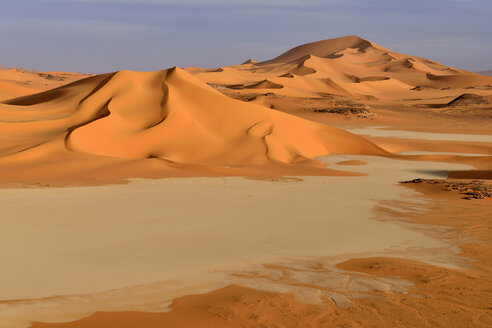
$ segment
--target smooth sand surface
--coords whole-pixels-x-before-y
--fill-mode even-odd
[[[401,256],[446,265],[456,265],[455,247],[428,234],[399,223],[375,219],[374,206],[384,200],[412,199],[416,194],[396,184],[397,181],[421,177],[439,177],[447,169],[464,169],[469,166],[439,163],[396,161],[380,157],[340,155],[323,158],[330,165],[349,160],[364,160],[368,164],[352,168],[370,175],[359,177],[306,177],[297,182],[271,182],[239,178],[197,178],[150,180],[137,180],[127,185],[93,187],[33,189],[0,189],[0,210],[4,226],[0,233],[3,252],[0,259],[0,298],[4,300],[37,298],[65,294],[84,294],[161,281],[182,281],[172,286],[155,288],[153,293],[162,292],[160,303],[179,296],[178,290],[188,292],[235,281],[227,272],[246,270],[260,264],[318,257],[341,259],[357,256]],[[111,297],[104,293],[80,296],[80,303],[89,297],[92,302],[60,314],[55,308],[78,302],[72,298],[1,304],[0,318],[11,327],[24,327],[28,321],[42,318],[48,321],[71,318],[96,310],[138,309],[139,298],[131,305],[108,292]],[[141,297],[152,292],[144,286],[133,290]],[[414,206],[417,210],[423,204],[416,200]],[[113,299],[109,304],[100,300],[108,297]],[[129,297],[128,291],[124,289],[123,294]]]
[[[374,327],[391,328],[396,327],[489,328],[491,323],[489,294],[492,286],[490,277],[492,245],[491,198],[472,201],[463,199],[461,193],[445,190],[448,183],[462,183],[463,181],[444,181],[428,180],[429,183],[405,184],[405,186],[416,189],[432,202],[427,202],[426,211],[392,212],[392,219],[424,223],[435,227],[446,226],[450,231],[442,236],[460,248],[466,264],[458,269],[435,266],[405,258],[375,257],[354,258],[337,264],[335,269],[342,270],[337,272],[323,261],[307,259],[300,265],[271,265],[258,272],[242,273],[247,280],[289,286],[295,294],[282,292],[274,293],[259,289],[252,289],[237,285],[231,285],[205,294],[185,296],[174,300],[170,306],[173,310],[165,313],[153,311],[98,312],[79,320],[59,324],[47,323],[36,323],[31,328],[106,328],[111,324],[123,328],[196,327],[257,327],[261,325],[269,327]],[[321,305],[307,304],[299,300],[299,290],[309,290],[313,296],[324,299]],[[396,207],[401,209],[404,202],[397,201]]]
[[[483,142],[492,143],[492,135],[478,134],[462,134],[442,133],[420,132],[390,129],[383,127],[377,127],[369,126],[367,127],[347,127],[346,130],[355,134],[364,136],[383,137],[388,137],[412,139],[419,139],[441,141],[455,141],[478,142]]]

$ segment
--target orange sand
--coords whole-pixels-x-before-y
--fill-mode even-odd
[[[56,89],[30,96],[7,100],[0,104],[0,150],[0,182],[44,183],[115,181],[132,177],[151,177],[217,175],[261,175],[274,172],[278,175],[291,174],[351,174],[326,170],[324,164],[315,160],[319,156],[339,153],[385,155],[385,151],[365,139],[341,130],[305,120],[260,106],[230,99],[178,68],[156,72],[136,72],[124,71],[87,78]]]
[[[47,90],[90,76],[85,74],[66,72],[40,72],[32,70],[17,68],[5,68],[0,70],[0,101],[6,99],[32,94]]]

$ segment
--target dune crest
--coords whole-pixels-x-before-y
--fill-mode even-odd
[[[244,87],[246,89],[279,89],[283,88],[283,86],[279,84],[273,82],[269,80],[264,80],[254,84]]]

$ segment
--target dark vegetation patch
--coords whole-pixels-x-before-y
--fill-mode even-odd
[[[443,187],[445,191],[453,191],[463,195],[463,199],[471,200],[474,199],[483,199],[492,197],[492,186],[482,181],[477,180],[462,182],[451,181],[447,180],[425,179],[414,179],[412,180],[399,182],[405,184],[409,183],[418,184],[422,184],[439,185]]]

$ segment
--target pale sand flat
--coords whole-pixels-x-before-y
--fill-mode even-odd
[[[415,199],[415,192],[396,185],[396,181],[422,177],[427,178],[438,177],[443,170],[467,168],[469,166],[440,163],[396,161],[379,157],[340,155],[323,158],[331,165],[341,161],[362,159],[369,164],[352,168],[370,175],[359,177],[306,177],[296,182],[272,182],[233,178],[195,178],[152,180],[137,180],[130,184],[98,187],[0,190],[0,207],[4,227],[0,233],[0,246],[10,251],[0,254],[0,298],[4,300],[35,298],[66,294],[101,293],[17,303],[3,303],[0,318],[12,328],[23,327],[31,320],[52,321],[77,318],[95,311],[110,311],[141,308],[158,297],[160,305],[184,293],[203,292],[234,281],[226,272],[251,268],[263,263],[322,257],[340,260],[357,256],[402,256],[448,266],[456,265],[457,248],[427,234],[399,223],[375,220],[373,208],[379,201]],[[102,291],[162,281],[162,283],[113,292]],[[415,210],[420,205],[416,199]]]
[[[345,130],[358,135],[378,137],[389,137],[411,139],[436,140],[437,141],[455,141],[478,142],[485,142],[489,143],[492,142],[492,135],[478,134],[462,134],[442,133],[420,132],[400,130],[390,129],[383,127],[374,127],[351,127],[345,128]]]

